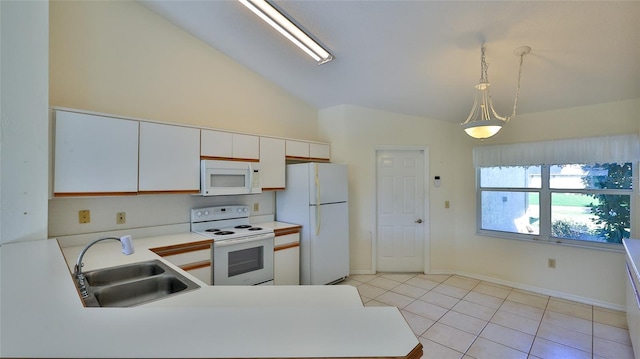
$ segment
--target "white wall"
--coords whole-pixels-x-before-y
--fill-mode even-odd
[[[50,105],[145,119],[277,136],[315,140],[317,128],[317,110],[271,83],[148,9],[135,1],[52,1],[50,20]]]
[[[50,106],[67,107],[123,116],[293,138],[317,140],[317,110],[281,89],[134,1],[52,1],[50,19],[51,52],[50,57]],[[208,198],[186,195],[153,195],[105,198],[57,198],[49,200],[49,237],[189,222],[189,209],[202,206],[228,204],[260,204],[260,210],[251,215],[274,214],[274,193],[265,193],[260,195]],[[79,225],[77,212],[82,209],[90,209],[91,223]],[[126,212],[127,224],[116,226],[115,215],[120,211]]]
[[[432,267],[443,271],[455,269],[455,261],[453,229],[456,225],[454,209],[457,205],[453,199],[456,190],[454,186],[455,162],[455,140],[460,134],[456,125],[440,121],[344,105],[319,111],[319,137],[332,143],[332,162],[348,163],[349,179],[350,223],[350,262],[352,273],[366,273],[372,271],[372,239],[375,232],[375,154],[374,150],[377,145],[422,146],[429,148],[429,172],[428,187],[425,193],[430,197],[428,231],[430,239],[431,255],[429,259]],[[438,174],[442,180],[441,187],[435,188],[431,179]],[[450,200],[452,207],[448,209],[443,208],[445,200]]]
[[[373,180],[375,173],[374,149],[376,145],[421,145],[429,148],[429,186],[430,206],[429,229],[431,272],[454,272],[565,297],[612,307],[621,307],[624,303],[624,258],[623,253],[476,236],[476,208],[475,171],[472,165],[472,150],[474,146],[501,143],[535,141],[607,134],[636,133],[640,132],[640,99],[517,116],[496,138],[480,141],[467,137],[458,125],[427,119],[350,106],[340,106],[319,111],[319,134],[322,140],[332,142],[332,160],[348,163],[350,180],[351,269],[355,272],[369,272],[373,270],[371,258],[372,240],[375,224],[375,191]],[[434,188],[432,179],[436,174],[442,177],[442,187]],[[555,258],[557,262],[556,270],[547,268],[547,258]],[[636,204],[634,221],[640,223],[640,211]],[[444,200],[451,200],[451,209],[444,209]],[[632,235],[640,236],[637,228]]]
[[[49,4],[45,1],[0,1],[0,38],[0,130],[0,244],[17,241],[44,239],[47,234],[48,144],[48,20]]]
[[[561,293],[564,297],[611,306],[623,306],[625,302],[625,288],[624,253],[562,246],[553,244],[535,243],[479,236],[475,235],[476,207],[475,184],[471,181],[460,181],[456,195],[459,205],[456,211],[457,221],[455,237],[456,270],[462,273],[470,273],[480,277],[494,278],[507,283],[515,283],[531,289],[544,290],[549,293]],[[472,146],[482,145],[550,140],[557,139],[586,137],[611,134],[640,133],[640,99],[631,100],[521,115],[508,124],[497,136],[482,142],[466,139],[459,144],[459,160],[464,162],[456,178],[473,179],[475,175],[471,160]],[[634,227],[631,236],[640,237],[640,197],[635,190]],[[550,258],[556,259],[556,269],[549,269],[546,262]]]

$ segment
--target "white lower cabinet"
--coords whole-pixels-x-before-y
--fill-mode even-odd
[[[179,267],[208,285],[212,285],[212,240],[203,241],[155,248],[149,249],[171,263]]]
[[[274,240],[274,285],[300,285],[300,280],[299,243],[300,239],[299,228],[282,232],[276,231],[276,236]]]
[[[640,357],[640,331],[639,333],[640,325],[640,293],[638,293],[638,287],[640,282],[630,264],[628,262],[626,268],[628,276],[626,286],[626,310],[627,322],[634,353],[634,358],[639,359]]]

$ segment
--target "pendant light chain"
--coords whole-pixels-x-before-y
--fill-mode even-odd
[[[484,44],[481,49],[481,74],[480,83],[488,83],[488,64],[486,63],[485,54],[485,49]]]
[[[518,102],[520,90],[521,77],[523,64],[523,60],[525,53],[521,53],[523,54],[520,54],[520,60],[518,76],[516,93],[514,103],[513,111],[511,115],[507,119],[507,121],[515,117]]]

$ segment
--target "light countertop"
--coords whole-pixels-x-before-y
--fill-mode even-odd
[[[0,275],[0,355],[4,357],[195,357],[199,358],[330,357],[421,357],[422,347],[396,307],[363,307],[356,289],[347,285],[325,286],[262,286],[248,287],[208,286],[185,272],[180,272],[201,285],[200,289],[136,307],[124,308],[85,308],[78,295],[70,271],[82,246],[64,248],[64,257],[56,239],[0,245]],[[136,253],[130,256],[121,255],[118,241],[106,241],[94,245],[83,258],[87,270],[158,258],[169,264],[147,248],[205,240],[202,236],[191,233],[133,239]]]
[[[625,248],[628,261],[627,261],[630,265],[630,269],[634,271],[636,276],[640,279],[640,273],[637,268],[640,267],[640,239],[631,239],[627,238],[623,240],[623,244]]]

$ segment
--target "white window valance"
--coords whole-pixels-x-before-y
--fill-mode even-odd
[[[473,162],[475,167],[513,166],[567,164],[623,163],[628,162],[636,162],[640,160],[640,137],[636,134],[628,134],[586,138],[514,144],[482,146],[473,148]]]

